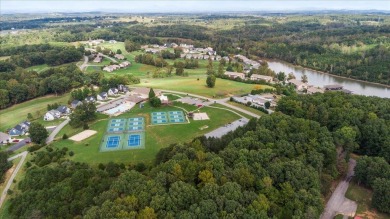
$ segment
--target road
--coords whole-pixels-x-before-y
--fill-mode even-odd
[[[17,174],[24,162],[27,156],[28,152],[26,151],[23,152],[14,156],[10,158],[8,158],[8,161],[10,161],[19,157],[23,157],[22,158],[19,162],[12,174],[7,183],[1,195],[0,200],[0,209],[6,197],[7,193],[15,178]]]
[[[348,172],[346,178],[338,184],[330,199],[329,199],[324,211],[320,218],[321,219],[333,219],[337,214],[341,214],[347,216],[353,217],[355,214],[357,208],[357,204],[353,201],[346,198],[345,199],[345,194],[348,188],[349,184],[349,183],[354,175],[354,169],[356,165],[356,161],[354,159],[350,159],[349,162]]]
[[[260,118],[260,116],[258,115],[243,109],[229,104],[227,102],[231,98],[218,99],[214,99],[198,95],[189,93],[176,91],[168,90],[163,90],[159,89],[160,91],[177,94],[186,95],[187,95],[203,99],[207,99],[210,101],[223,105],[227,107],[243,113],[251,116],[256,118]]]
[[[88,57],[86,56],[84,56],[84,61],[82,65],[79,66],[81,67],[79,67],[81,71],[84,71],[85,69],[88,65],[87,66],[88,61]]]
[[[54,138],[64,126],[68,124],[70,120],[68,117],[65,121],[64,121],[53,130],[53,133],[52,131],[46,140],[46,144],[47,144],[51,143],[54,139]]]
[[[30,138],[27,138],[23,139],[24,140],[18,142],[18,143],[8,148],[7,151],[12,151],[12,152],[17,150],[24,146],[30,142],[31,142],[31,139]]]

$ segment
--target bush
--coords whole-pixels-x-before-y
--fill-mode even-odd
[[[154,97],[150,99],[150,104],[154,107],[160,107],[162,103],[161,104],[161,100],[157,97]]]
[[[85,130],[89,129],[89,127],[87,123],[84,123],[83,128]]]
[[[69,156],[73,156],[74,154],[73,150],[72,152],[71,150],[69,153]]]
[[[44,146],[45,145],[36,144],[30,147],[27,148],[29,149],[26,149],[30,152],[33,152],[38,150]]]
[[[66,135],[65,133],[62,137],[62,139],[65,139],[63,140],[68,139],[67,133]]]

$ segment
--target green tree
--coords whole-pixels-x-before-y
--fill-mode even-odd
[[[36,122],[32,122],[34,123],[31,123],[29,130],[31,141],[35,143],[40,144],[44,143],[46,139],[48,136],[48,132],[45,127],[41,124]]]
[[[122,54],[122,51],[119,49],[117,49],[116,54]]]
[[[154,91],[153,88],[150,88],[149,95],[149,99],[151,99],[156,96]]]
[[[5,108],[7,105],[8,107],[8,105],[10,101],[9,97],[9,93],[8,90],[2,89],[0,89],[0,108]]]
[[[271,105],[272,104],[268,101],[264,103],[264,107],[267,109],[269,109]]]
[[[390,207],[389,209],[390,203],[390,179],[378,178],[374,181],[373,185],[373,189],[372,206],[382,212],[389,213],[390,213]]]
[[[218,75],[221,76],[225,73],[224,66],[221,62],[218,67]]]
[[[32,114],[30,113],[27,114],[27,119],[31,121],[33,118]]]
[[[162,103],[161,104],[161,100],[157,97],[152,97],[150,100],[150,104],[154,107],[160,107]]]
[[[308,78],[306,74],[303,74],[301,78],[301,80],[303,83],[307,83],[308,82]]]
[[[94,103],[90,102],[91,103],[84,103],[76,108],[70,116],[70,120],[69,124],[73,127],[80,127],[87,123],[96,119],[97,118],[96,111],[96,107]]]
[[[216,81],[216,77],[213,75],[209,75],[206,80],[206,83],[209,88],[211,88],[215,87]]]
[[[0,183],[4,182],[4,176],[6,172],[12,165],[13,164],[9,161],[8,160],[8,153],[6,152],[0,152]]]

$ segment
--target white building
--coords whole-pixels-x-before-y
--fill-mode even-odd
[[[102,101],[100,100],[105,100],[109,97],[108,96],[107,92],[101,92],[101,93],[97,95],[97,100]]]
[[[289,83],[290,84],[294,86],[297,91],[303,91],[303,90],[308,88],[308,86],[305,82],[304,84],[303,82],[296,79],[292,79],[288,81]]]
[[[269,83],[273,82],[273,77],[269,76],[262,75],[256,74],[252,74],[250,78],[250,80],[256,81],[261,80],[263,80]]]
[[[5,133],[1,132],[0,133],[0,144],[6,144],[11,142],[11,136]]]
[[[108,95],[111,96],[118,94],[118,92],[119,92],[117,88],[110,88],[108,91]]]
[[[44,120],[47,121],[51,121],[57,119],[61,117],[61,113],[57,110],[51,110],[47,112],[44,116]]]
[[[244,80],[245,78],[245,74],[243,73],[235,72],[231,72],[227,71],[223,74],[229,77],[230,78],[234,78],[232,79],[239,78],[240,78]]]

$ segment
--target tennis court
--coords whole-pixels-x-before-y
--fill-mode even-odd
[[[164,124],[168,123],[168,117],[166,112],[152,112],[151,115],[151,123],[154,125],[160,124]]]
[[[186,121],[183,111],[170,111],[169,114],[169,122],[172,123],[182,123]]]
[[[144,121],[142,117],[137,117],[139,118],[129,118],[127,124],[127,131],[132,132],[136,131],[140,131],[144,130]]]
[[[107,133],[103,138],[100,147],[100,152],[115,151],[120,150],[135,149],[144,148],[145,144],[145,132],[144,134],[145,126],[145,121],[143,117],[133,117],[135,118],[117,119],[111,119],[107,126]]]

